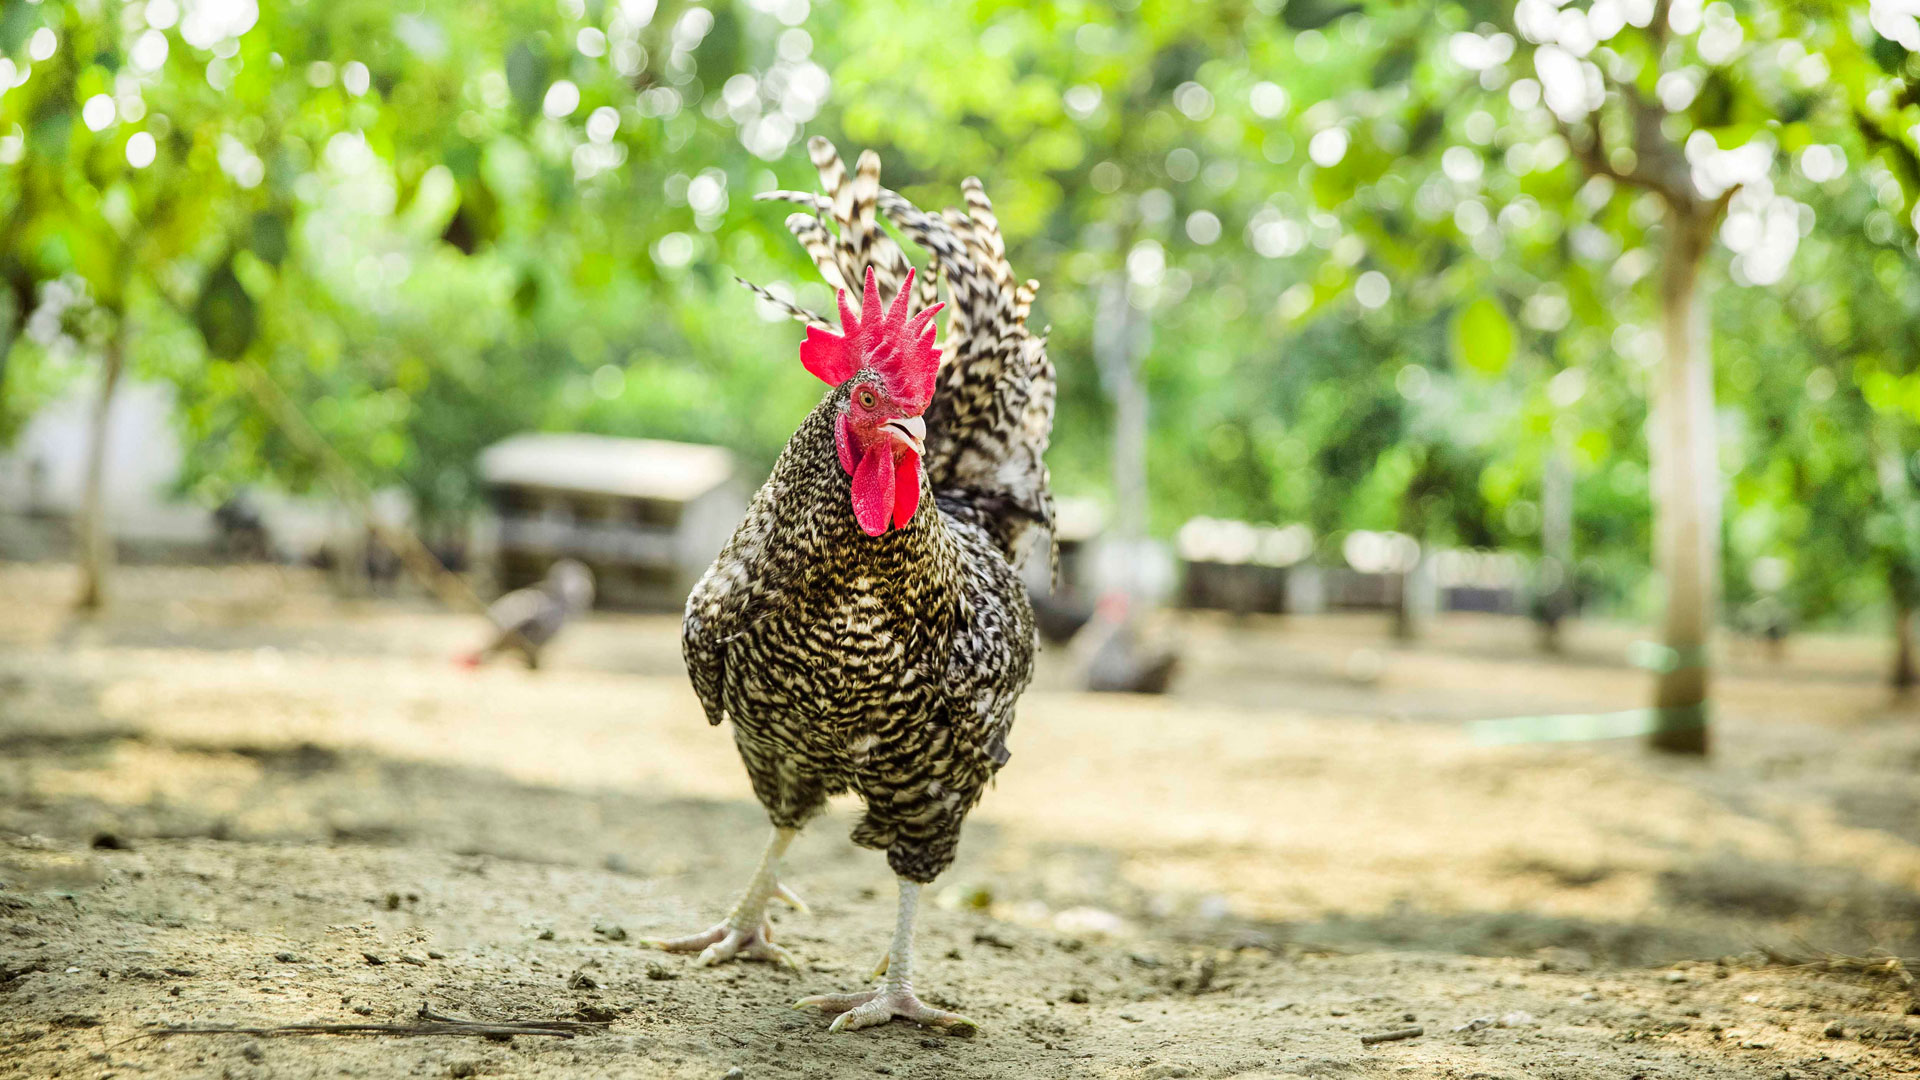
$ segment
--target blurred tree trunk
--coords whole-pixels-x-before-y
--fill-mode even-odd
[[[1420,540],[1419,553],[1413,566],[1404,568],[1398,575],[1397,598],[1393,611],[1392,634],[1397,641],[1410,642],[1417,640],[1435,616],[1439,607],[1437,590],[1433,580],[1432,553],[1424,539],[1428,532],[1426,518],[1417,495],[1419,477],[1417,473],[1415,479],[1401,495],[1398,526],[1407,534]],[[1423,454],[1421,469],[1425,469],[1430,458]]]
[[[1895,656],[1890,678],[1891,685],[1896,691],[1905,692],[1911,690],[1920,680],[1920,668],[1916,667],[1914,624],[1914,610],[1911,604],[1902,599],[1896,599],[1894,606],[1894,618]]]
[[[1137,571],[1139,547],[1147,533],[1148,486],[1147,469],[1148,398],[1139,372],[1151,332],[1144,314],[1133,304],[1131,288],[1123,273],[1111,277],[1101,291],[1100,316],[1094,331],[1094,352],[1101,380],[1114,406],[1113,474],[1115,493],[1114,536],[1128,551],[1131,570],[1125,592],[1137,599],[1143,584]]]
[[[0,417],[4,416],[7,397],[7,378],[11,350],[20,333],[26,314],[20,307],[11,288],[0,287]]]
[[[1555,654],[1563,651],[1562,628],[1573,607],[1573,469],[1561,426],[1556,425],[1555,444],[1545,463],[1542,487],[1542,544],[1543,562],[1538,584],[1539,595],[1535,600],[1541,650]]]
[[[1898,692],[1905,692],[1920,682],[1920,660],[1915,657],[1914,624],[1916,600],[1920,600],[1920,575],[1912,559],[1910,542],[1903,535],[1886,555],[1886,580],[1888,596],[1894,619],[1894,661],[1889,677],[1890,685]],[[1901,525],[1901,534],[1912,527],[1912,488],[1900,439],[1893,422],[1883,419],[1873,430],[1876,445],[1875,466],[1885,512]]]
[[[1665,130],[1666,110],[1631,84],[1610,84],[1625,106],[1628,144],[1610,152],[1598,117],[1590,118],[1585,139],[1569,141],[1586,172],[1653,192],[1665,206],[1665,241],[1659,286],[1661,355],[1650,392],[1649,440],[1653,479],[1655,564],[1667,592],[1662,628],[1666,659],[1658,668],[1654,697],[1655,723],[1650,742],[1656,750],[1703,755],[1708,749],[1709,642],[1716,617],[1721,533],[1721,496],[1707,307],[1699,293],[1701,272],[1716,228],[1738,187],[1737,183],[1709,197],[1697,185],[1682,146]],[[1653,12],[1654,44],[1664,45],[1667,21],[1665,0]]]
[[[1661,322],[1662,353],[1654,382],[1650,427],[1654,498],[1656,565],[1667,589],[1662,638],[1670,652],[1668,665],[1658,675],[1655,691],[1656,727],[1650,740],[1657,750],[1704,755],[1709,746],[1705,710],[1709,687],[1708,647],[1715,616],[1721,524],[1720,481],[1707,313],[1698,291],[1701,271],[1723,201],[1710,212],[1699,202],[1670,202],[1667,223],[1669,233],[1662,271]]]
[[[81,585],[75,606],[83,610],[97,610],[105,602],[106,578],[114,561],[113,539],[106,520],[105,477],[112,404],[123,371],[125,347],[124,331],[116,329],[105,346],[100,388],[93,411],[80,519],[79,554]]]

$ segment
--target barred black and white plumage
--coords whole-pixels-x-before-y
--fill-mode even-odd
[[[1035,631],[1025,592],[989,533],[974,523],[949,518],[929,499],[908,525],[874,538],[861,533],[849,508],[849,479],[834,460],[832,418],[845,391],[835,390],[803,421],[741,525],[690,599],[682,638],[691,675],[711,723],[729,720],[755,791],[776,826],[798,829],[835,794],[854,791],[868,804],[854,840],[885,851],[897,874],[929,882],[951,862],[962,822],[1003,760],[1015,702],[1030,676]]]
[[[730,718],[757,794],[778,824],[797,828],[833,794],[854,790],[869,804],[855,839],[886,850],[896,871],[915,880],[929,881],[951,861],[961,822],[1004,757],[1014,704],[1030,675],[1034,637],[1031,609],[1012,566],[1027,527],[1050,524],[1051,502],[1043,457],[1051,424],[1054,379],[1041,340],[1028,334],[1024,323],[1035,285],[1015,283],[990,205],[977,179],[963,184],[968,210],[935,218],[879,185],[879,157],[868,150],[850,176],[829,141],[815,138],[809,146],[826,194],[770,193],[812,208],[787,222],[827,280],[837,289],[873,270],[883,295],[899,288],[909,264],[903,250],[878,225],[879,212],[930,254],[948,296],[949,330],[927,424],[923,506],[907,526],[874,538],[861,534],[849,506],[849,477],[836,460],[831,419],[844,404],[844,388],[830,391],[795,433],[735,535],[689,598],[683,639],[689,670],[711,723]],[[915,309],[933,299],[924,285],[915,295]],[[801,322],[825,323],[816,313],[800,312]]]
[[[1016,566],[1032,529],[1051,527],[1052,504],[1043,457],[1051,429],[1055,385],[1043,342],[1025,328],[1036,284],[1014,280],[990,205],[977,179],[964,182],[965,209],[930,216],[879,184],[879,157],[866,151],[851,177],[830,142],[815,138],[809,147],[825,193],[769,192],[804,208],[787,223],[826,281],[837,289],[868,281],[865,298],[845,294],[842,323],[879,321],[878,297],[900,294],[886,316],[929,308],[943,291],[949,323],[940,368],[927,344],[926,397],[889,424],[911,452],[881,446],[918,486],[910,519],[868,504],[871,521],[857,517],[858,484],[847,426],[863,407],[886,406],[888,385],[863,367],[830,390],[789,441],[738,529],[688,599],[682,641],[691,679],[711,723],[729,720],[753,787],[777,829],[760,868],[728,921],[702,934],[657,944],[717,962],[739,956],[787,961],[763,915],[766,900],[779,896],[778,861],[792,835],[835,794],[853,791],[867,804],[853,840],[883,851],[902,882],[901,916],[885,984],[875,992],[810,999],[853,1028],[899,1016],[954,1029],[971,1022],[918,1004],[907,981],[916,891],[952,862],[963,821],[1007,757],[1016,701],[1031,677],[1036,627]],[[826,318],[747,285],[810,327],[802,358],[832,330]],[[900,246],[879,226],[882,216],[928,254],[932,265],[915,276]],[[882,470],[891,501],[894,472]]]

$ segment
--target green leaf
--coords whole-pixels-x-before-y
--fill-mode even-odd
[[[714,22],[696,54],[700,75],[712,85],[720,85],[732,74],[742,69],[743,32],[734,5],[712,5]]]
[[[1510,362],[1514,345],[1514,331],[1508,315],[1492,297],[1482,297],[1469,305],[1456,316],[1453,327],[1453,343],[1456,358],[1467,367],[1486,375],[1493,376],[1502,373]]]
[[[1877,35],[1870,49],[1871,57],[1887,75],[1899,75],[1908,55],[1907,50],[1898,43]]]
[[[524,270],[513,292],[513,301],[515,310],[524,316],[532,312],[539,303],[541,289],[539,281],[533,273]]]
[[[476,175],[460,184],[459,204],[442,235],[442,240],[468,256],[492,244],[500,235],[502,214],[499,202],[483,179]]]
[[[233,360],[243,355],[253,340],[256,329],[256,312],[254,302],[235,274],[230,256],[209,275],[194,309],[194,320],[207,344],[209,354],[218,359]]]
[[[251,223],[249,247],[262,261],[277,267],[282,263],[288,253],[288,231],[286,219],[276,212],[262,211],[254,216]]]
[[[1296,30],[1319,29],[1342,17],[1363,11],[1360,5],[1339,0],[1290,0],[1279,14],[1286,26]]]
[[[4,11],[0,13],[0,53],[11,54],[18,52],[32,33],[42,22],[38,12],[33,5],[26,3],[11,3],[4,6]]]
[[[1402,41],[1386,52],[1375,62],[1370,74],[1370,83],[1376,90],[1403,82],[1410,76],[1418,56],[1418,44],[1417,39],[1409,38]]]
[[[1424,109],[1411,126],[1408,138],[1408,154],[1414,156],[1423,154],[1444,131],[1445,123],[1445,116],[1441,109]]]
[[[539,111],[548,87],[549,61],[545,54],[537,53],[529,42],[523,39],[515,43],[506,55],[505,68],[510,90],[523,116],[532,116]]]
[[[1731,81],[1724,71],[1716,69],[1709,74],[1697,94],[1691,111],[1697,125],[1703,127],[1719,127],[1729,124],[1733,120],[1734,104],[1734,89]]]

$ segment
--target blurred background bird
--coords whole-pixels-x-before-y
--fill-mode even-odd
[[[1091,618],[1072,640],[1072,649],[1084,687],[1097,692],[1166,694],[1179,666],[1179,652],[1163,638],[1144,629],[1128,594],[1117,590],[1102,596]]]
[[[1037,283],[1014,281],[991,207],[977,179],[963,184],[966,208],[930,216],[879,184],[879,158],[868,150],[850,179],[832,144],[817,138],[809,145],[826,194],[773,192],[806,208],[786,222],[840,298],[839,334],[823,317],[749,286],[809,326],[800,353],[805,367],[832,387],[791,439],[732,539],[688,599],[682,639],[691,677],[712,724],[729,718],[755,791],[776,827],[764,857],[730,916],[708,931],[654,945],[699,953],[704,964],[742,957],[793,963],[771,937],[764,909],[771,898],[795,899],[779,884],[779,860],[799,828],[833,795],[852,790],[867,802],[854,842],[884,851],[900,882],[896,930],[874,989],[806,998],[797,1004],[835,1014],[834,1031],[877,1025],[899,1017],[964,1035],[974,1031],[972,1020],[922,1004],[913,990],[913,929],[920,890],[952,862],[963,820],[1007,757],[1014,705],[1029,680],[1035,643],[1034,617],[1015,566],[1054,518],[1044,454],[1051,434],[1055,376],[1043,345],[1024,325]],[[880,213],[931,255],[932,267],[916,277],[899,246],[875,224]],[[935,343],[936,282],[944,282],[950,318],[944,369]],[[848,286],[864,285],[856,307]]]
[[[518,653],[529,668],[538,669],[543,650],[555,639],[567,623],[592,607],[594,596],[594,578],[589,568],[574,559],[556,560],[540,584],[504,594],[488,608],[487,615],[496,632],[484,647],[463,655],[458,662],[469,668],[476,668],[501,651]]]

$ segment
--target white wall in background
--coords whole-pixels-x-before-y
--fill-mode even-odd
[[[213,531],[207,509],[169,497],[185,455],[172,425],[173,390],[163,383],[123,380],[110,409],[105,499],[111,530],[116,537],[132,540],[190,542],[205,540]],[[87,451],[97,384],[85,379],[31,419],[12,446],[0,453],[0,512],[71,515],[79,509],[83,498]]]

